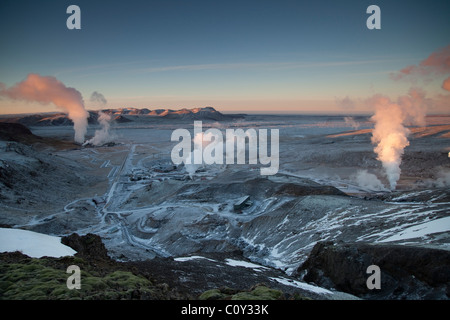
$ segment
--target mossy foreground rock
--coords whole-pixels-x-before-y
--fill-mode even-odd
[[[165,283],[159,282],[148,275],[139,274],[136,270],[118,262],[101,260],[91,261],[77,256],[57,258],[46,257],[40,258],[31,258],[18,252],[0,253],[0,300],[69,300],[73,299],[92,300],[160,300],[188,298],[169,288]],[[67,280],[72,274],[67,272],[67,267],[76,264],[80,269],[80,289],[68,289]]]
[[[284,295],[281,291],[273,289],[271,289],[265,286],[256,286],[254,289],[248,292],[241,292],[236,294],[232,296],[232,300],[277,300],[284,299]]]
[[[0,295],[1,299],[14,300],[65,299],[142,299],[154,297],[159,297],[158,292],[160,288],[154,286],[150,280],[127,271],[118,270],[103,275],[90,268],[79,258],[49,259],[42,259],[28,258],[24,257],[20,263],[7,263],[3,261],[0,262]],[[67,280],[70,275],[63,269],[61,269],[64,259],[64,264],[70,263],[78,263],[83,265],[81,272],[81,289],[68,289],[67,284]]]
[[[262,284],[259,284],[247,291],[238,291],[233,289],[227,288],[213,289],[206,291],[199,296],[199,300],[281,300],[285,299],[283,292],[275,289],[272,289]]]

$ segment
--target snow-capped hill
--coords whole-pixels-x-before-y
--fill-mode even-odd
[[[102,112],[110,114],[119,115],[139,115],[146,114],[150,113],[150,110],[146,108],[142,109],[134,108],[121,108],[119,109],[106,109],[102,110]]]
[[[218,112],[212,107],[208,106],[209,107],[198,108],[194,108],[190,110],[194,113],[203,112]]]
[[[231,120],[244,117],[241,115],[223,114],[212,107],[200,107],[191,109],[183,108],[178,110],[168,109],[157,109],[151,110],[147,108],[140,109],[131,107],[114,109],[105,109],[97,111],[89,110],[88,124],[98,124],[97,120],[99,116],[99,111],[111,115],[114,120],[120,123],[129,122],[137,120],[142,121],[153,119],[186,120],[222,121]],[[2,119],[0,117],[0,122],[19,123],[28,126],[72,126],[73,122],[63,113],[44,113],[46,114],[19,115]]]
[[[202,108],[198,108],[188,109],[184,108],[179,110],[174,111],[169,109],[164,112],[159,116],[171,119],[192,120],[210,120],[219,121],[232,119],[236,117],[235,115],[225,115],[219,112],[211,107],[206,107]]]
[[[136,116],[140,121],[144,120],[148,117],[150,119],[160,118],[164,119],[185,120],[210,120],[217,121],[230,120],[238,117],[242,117],[242,115],[226,115],[214,109],[213,107],[208,106],[206,107],[199,107],[190,109],[184,108],[176,110],[170,109],[157,109],[151,110],[146,108],[142,109],[132,108],[108,109],[101,110],[102,112],[113,115],[116,118],[126,118],[131,121],[136,120]]]

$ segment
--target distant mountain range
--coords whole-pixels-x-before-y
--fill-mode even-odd
[[[134,108],[105,109],[97,111],[89,111],[89,116],[88,120],[89,124],[96,124],[99,116],[99,112],[103,112],[112,116],[113,121],[120,123],[161,119],[176,120],[183,120],[222,121],[226,121],[244,117],[244,114],[223,114],[211,107],[198,108],[188,109],[184,108],[179,110],[165,109],[158,109],[152,110],[145,108],[142,109]],[[69,119],[65,113],[56,113],[27,114],[19,115],[6,115],[0,117],[0,122],[20,123],[26,126],[52,126],[73,125],[73,122]]]

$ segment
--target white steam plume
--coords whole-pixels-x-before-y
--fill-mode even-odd
[[[21,100],[46,104],[52,103],[68,115],[69,119],[73,121],[74,125],[75,135],[74,140],[79,143],[83,143],[87,129],[89,113],[85,110],[83,99],[80,92],[73,88],[67,87],[61,82],[54,77],[48,76],[41,76],[37,74],[29,74],[26,79],[7,89],[4,85],[0,86],[0,95],[15,100]]]
[[[96,146],[102,145],[106,143],[110,142],[116,137],[110,133],[110,129],[111,115],[108,114],[100,111],[99,110],[98,115],[99,115],[98,120],[101,126],[101,129],[95,131],[94,137],[87,141],[82,145],[85,145],[90,144]]]
[[[192,180],[194,175],[198,169],[204,165],[204,161],[202,158],[202,163],[195,163],[195,154],[199,152],[202,153],[203,148],[210,144],[211,139],[214,135],[211,133],[205,133],[201,132],[196,134],[192,140],[194,144],[194,150],[188,154],[184,161],[185,165],[185,170],[189,175]]]
[[[359,170],[351,177],[357,184],[357,185],[363,188],[372,190],[377,191],[385,191],[386,189],[382,182],[378,179],[376,175],[370,173],[366,170]]]
[[[345,124],[352,127],[352,128],[356,130],[359,129],[360,125],[357,121],[355,121],[353,117],[344,117]]]
[[[103,94],[100,93],[96,91],[94,91],[91,95],[90,100],[91,102],[98,103],[102,105],[106,105],[107,103],[107,101]]]
[[[405,147],[409,146],[408,136],[410,131],[405,125],[410,124],[425,125],[425,96],[423,92],[417,89],[411,89],[408,96],[403,96],[399,98],[397,102],[393,102],[388,98],[380,95],[374,96],[371,100],[375,107],[375,113],[371,119],[375,124],[371,139],[372,143],[376,145],[374,150],[382,164],[386,174],[391,190],[395,189],[400,176],[401,171],[400,166]]]

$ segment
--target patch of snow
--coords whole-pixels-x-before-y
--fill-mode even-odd
[[[30,257],[37,258],[45,256],[53,257],[72,256],[77,252],[69,247],[61,243],[61,238],[31,231],[18,229],[4,228],[0,228],[0,252],[10,252],[19,251]]]
[[[442,218],[420,224],[412,226],[403,230],[399,233],[382,240],[379,242],[389,242],[407,239],[422,237],[430,234],[442,232],[450,231],[450,216]]]
[[[333,292],[323,288],[298,281],[280,277],[270,277],[270,279],[274,280],[282,284],[290,286],[297,287],[302,289],[320,294],[333,294]]]
[[[256,271],[259,269],[270,269],[261,265],[256,264],[245,261],[240,260],[236,260],[228,258],[227,260],[226,258],[226,264],[232,266],[239,266],[253,269]]]
[[[190,256],[188,257],[182,257],[174,258],[174,261],[182,262],[189,261],[197,259],[204,259],[214,262],[216,261],[214,260],[200,256]]]

